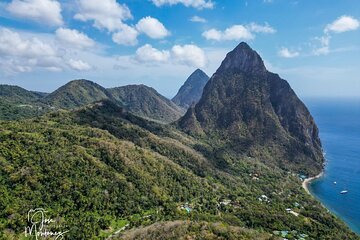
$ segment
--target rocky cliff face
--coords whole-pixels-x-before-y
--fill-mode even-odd
[[[256,51],[250,48],[249,44],[242,42],[232,51],[228,53],[223,61],[217,71],[218,74],[226,72],[233,72],[231,71],[237,72],[241,71],[243,72],[257,74],[266,73],[267,71],[263,61]]]
[[[245,43],[240,43],[232,52],[228,53],[221,65],[205,87],[203,95],[199,102],[193,108],[189,109],[187,113],[179,122],[180,128],[194,135],[209,137],[221,140],[232,150],[245,155],[257,157],[263,159],[265,163],[278,165],[285,169],[310,174],[318,173],[322,167],[323,159],[321,145],[318,135],[318,129],[311,115],[306,107],[296,95],[288,83],[276,74],[267,71],[260,56]]]
[[[208,82],[209,78],[202,70],[198,69],[196,71],[191,74],[184,84],[179,90],[178,94],[171,100],[174,102],[178,105],[182,107],[187,109],[188,108],[192,105],[197,103],[201,97],[202,93],[203,93],[203,89],[207,82]]]

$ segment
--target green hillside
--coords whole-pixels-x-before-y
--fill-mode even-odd
[[[299,234],[306,234],[315,239],[357,239],[345,225],[332,216],[317,202],[305,193],[297,176],[275,168],[270,168],[255,158],[240,158],[230,151],[218,153],[207,143],[195,140],[191,137],[171,127],[149,122],[126,112],[108,100],[72,112],[64,111],[49,114],[44,117],[36,119],[0,123],[0,215],[0,231],[4,239],[18,238],[26,225],[26,213],[31,208],[41,207],[48,210],[50,215],[65,223],[69,231],[66,235],[66,239],[102,239],[114,233],[128,223],[130,228],[162,221],[190,219],[194,221],[219,222],[228,226],[251,228],[269,234],[282,230],[295,231],[287,237],[292,240]],[[290,207],[300,215],[296,217],[285,210]],[[189,214],[180,207],[186,204],[192,209]],[[270,198],[269,202],[260,201],[262,194]],[[219,169],[218,163],[226,163],[227,168]]]
[[[168,123],[176,121],[183,115],[185,110],[178,106],[170,100],[160,94],[152,88],[142,85],[132,85],[114,88],[110,89],[106,89],[96,83],[86,80],[73,80],[49,94],[28,91],[22,88],[16,86],[0,85],[0,120],[11,120],[31,118],[36,116],[40,116],[48,112],[61,109],[73,109],[87,105],[102,100],[109,100],[117,104],[122,106],[134,114],[153,121],[164,123]]]
[[[75,80],[66,84],[55,91],[46,96],[42,101],[54,107],[62,109],[70,109],[83,106],[98,101],[106,99],[112,99],[112,96],[108,93],[106,89],[99,85],[93,82],[86,80]]]
[[[42,96],[42,93],[32,92],[17,86],[5,85],[0,85],[0,99],[5,99],[9,102],[14,103],[19,103],[28,104],[35,101],[39,100]]]
[[[0,85],[0,120],[14,120],[18,119],[29,118],[41,115],[51,110],[49,106],[40,102],[40,100],[44,95],[44,93],[41,93],[29,91],[17,86],[4,85]]]
[[[324,161],[317,127],[310,113],[285,80],[273,73],[267,71],[260,56],[245,43],[241,43],[226,57],[219,68],[206,85],[201,98],[195,106],[190,107],[185,115],[171,124],[163,124],[179,118],[181,110],[148,86],[130,86],[108,90],[92,82],[83,80],[73,81],[35,102],[45,103],[52,112],[42,113],[26,116],[33,118],[13,121],[0,121],[0,239],[32,239],[24,235],[34,223],[38,230],[64,233],[63,239],[245,239],[287,239],[291,240],[316,239],[360,239],[347,226],[328,211],[302,188],[303,178],[317,174],[322,170]],[[5,100],[0,105],[1,116],[6,119],[26,113],[11,108],[20,104]],[[41,212],[49,219],[46,229],[41,228]],[[13,96],[31,97],[15,89]],[[33,216],[31,209],[43,209]]]
[[[128,86],[113,88],[108,90],[116,100],[123,103],[127,109],[136,115],[149,119],[156,120],[160,122],[170,123],[177,120],[184,114],[184,110],[178,106],[168,99],[159,94],[155,89],[148,87],[144,85],[128,85]]]

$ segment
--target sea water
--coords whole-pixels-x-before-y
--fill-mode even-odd
[[[311,183],[309,187],[310,192],[328,208],[332,212],[344,221],[354,231],[360,234],[360,99],[347,100],[321,99],[315,100],[313,99],[304,101],[315,119],[320,131],[320,136],[325,154],[326,161],[325,173],[323,177]],[[345,194],[340,193],[345,190],[349,192]]]

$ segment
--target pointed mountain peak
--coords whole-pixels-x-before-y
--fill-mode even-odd
[[[200,74],[205,74],[202,70],[198,68],[199,69],[196,69],[193,73],[193,74],[198,73],[196,74],[202,73]]]
[[[186,109],[190,107],[192,104],[197,103],[201,96],[203,91],[204,86],[205,86],[209,79],[209,78],[206,73],[199,69],[197,69],[191,74],[179,90],[177,94],[172,100],[174,102],[179,106],[180,106]]]
[[[256,155],[264,149],[276,149],[275,151],[271,150],[271,157],[267,161],[274,161],[270,159],[284,159],[285,162],[277,162],[280,167],[288,167],[297,172],[306,171],[312,175],[319,171],[322,167],[323,160],[321,145],[316,124],[306,107],[296,95],[288,83],[276,74],[267,71],[260,56],[245,43],[241,43],[232,51],[228,54],[219,69],[211,78],[205,87],[202,96],[196,105],[190,108],[186,114],[178,121],[179,125],[184,131],[202,139],[218,139],[225,142],[230,149],[242,154]],[[306,169],[302,166],[312,166]],[[260,158],[268,154],[263,155],[260,153]]]
[[[263,61],[258,53],[251,48],[247,43],[241,42],[235,49],[228,53],[226,57],[217,71],[217,73],[221,73],[227,71],[233,71],[237,72],[237,71],[249,73],[263,73],[267,71]]]
[[[208,77],[206,73],[200,69],[196,69],[189,77],[188,80],[194,77]]]

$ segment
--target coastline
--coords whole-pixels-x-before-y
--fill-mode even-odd
[[[313,177],[307,178],[302,182],[302,186],[307,193],[312,197],[318,200],[322,206],[330,212],[337,218],[339,219],[349,227],[353,232],[359,236],[360,236],[360,232],[357,231],[353,229],[352,224],[347,221],[343,218],[342,219],[341,215],[330,207],[328,207],[323,203],[322,203],[320,199],[319,199],[314,195],[310,192],[309,188],[309,184],[315,180],[316,180],[324,176],[324,169],[322,172],[317,175]]]
[[[313,181],[320,178],[324,175],[324,171],[323,171],[317,175],[313,177],[307,178],[302,182],[302,186],[307,193],[311,195],[312,195],[309,190],[308,185]]]

